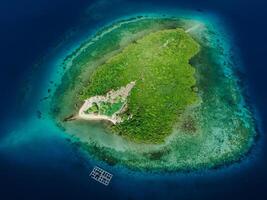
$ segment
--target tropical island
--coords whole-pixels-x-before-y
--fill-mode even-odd
[[[67,69],[62,78],[62,82],[55,91],[51,105],[51,113],[57,124],[77,141],[80,147],[96,159],[107,162],[111,165],[122,165],[134,170],[157,171],[183,171],[212,168],[238,161],[248,153],[252,146],[256,134],[253,117],[244,97],[239,85],[239,79],[234,72],[233,56],[223,35],[211,24],[195,20],[176,17],[146,17],[138,16],[133,18],[116,22],[100,31],[92,38],[80,45],[80,47],[66,57],[62,64]]]

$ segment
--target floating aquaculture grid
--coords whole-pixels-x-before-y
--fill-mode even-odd
[[[90,177],[99,182],[107,186],[107,184],[108,186],[113,176],[112,174],[96,166],[95,166],[90,174]]]

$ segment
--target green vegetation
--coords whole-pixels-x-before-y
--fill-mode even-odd
[[[98,103],[93,103],[93,105],[85,111],[86,114],[93,113],[98,113],[99,109],[98,105],[96,104]]]
[[[100,114],[104,115],[111,116],[116,112],[120,110],[124,103],[125,102],[119,101],[114,103],[106,102],[101,102],[99,108],[99,110]]]
[[[91,113],[104,115],[111,116],[116,112],[120,110],[122,107],[124,103],[124,101],[123,101],[119,99],[119,100],[113,103],[109,102],[100,102],[99,105],[97,103],[93,103],[93,105],[85,111],[86,114],[90,114]]]
[[[189,63],[189,59],[198,53],[199,49],[199,45],[186,33],[181,29],[172,29],[168,30],[163,30],[151,33],[136,41],[127,46],[123,51],[110,59],[104,64],[100,66],[95,70],[90,78],[90,84],[84,90],[82,94],[84,99],[97,95],[104,95],[112,89],[116,90],[132,81],[137,81],[128,98],[128,110],[123,114],[132,116],[131,118],[123,122],[112,127],[113,131],[132,140],[140,142],[158,143],[163,141],[165,137],[171,133],[173,126],[177,121],[178,117],[186,107],[198,102],[198,96],[192,88],[197,83],[194,76],[195,70]],[[116,104],[110,105],[106,103],[100,106],[101,112],[109,115],[119,108],[120,104]]]

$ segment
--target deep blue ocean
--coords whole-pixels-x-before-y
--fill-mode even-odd
[[[23,199],[27,200],[56,199],[93,199],[124,199],[128,200],[139,199],[173,199],[177,200],[202,199],[253,199],[258,200],[267,198],[267,142],[266,138],[267,130],[267,64],[266,60],[267,52],[267,0],[146,0],[102,0],[96,1],[82,0],[0,0],[0,112],[0,141],[9,138],[8,146],[0,149],[0,200]],[[90,179],[89,174],[95,162],[85,162],[70,144],[61,138],[53,135],[56,130],[46,129],[46,125],[36,134],[32,136],[28,133],[35,130],[35,126],[24,128],[26,118],[31,117],[30,113],[36,112],[35,106],[24,101],[28,93],[24,91],[30,90],[31,98],[38,98],[38,89],[51,69],[43,67],[40,63],[45,62],[52,57],[54,52],[62,51],[65,41],[72,45],[88,34],[116,19],[137,13],[156,12],[162,12],[176,8],[194,11],[200,14],[209,13],[217,15],[227,26],[231,33],[243,66],[240,73],[243,88],[247,95],[246,99],[253,110],[259,134],[255,147],[251,154],[252,159],[244,161],[246,163],[233,165],[222,172],[206,172],[175,175],[171,177],[158,175],[152,178],[147,178],[145,174],[133,176],[115,175],[110,185],[106,187]],[[18,135],[17,129],[21,130]]]

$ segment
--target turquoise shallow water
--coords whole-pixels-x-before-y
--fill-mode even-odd
[[[30,84],[31,90],[26,99],[21,106],[27,111],[17,117],[13,117],[7,126],[7,132],[0,142],[1,157],[21,169],[26,169],[29,176],[37,175],[41,173],[45,174],[58,185],[58,191],[68,188],[74,192],[76,197],[95,196],[97,192],[103,191],[103,187],[94,183],[88,179],[89,172],[94,165],[98,165],[106,169],[116,175],[112,181],[112,185],[108,188],[104,189],[105,193],[99,195],[103,197],[108,194],[115,199],[124,199],[128,198],[138,199],[147,198],[157,194],[157,198],[160,199],[167,196],[172,199],[178,196],[183,197],[192,196],[192,193],[203,195],[207,192],[206,188],[209,188],[209,195],[211,196],[218,192],[222,192],[219,186],[223,186],[227,190],[231,190],[231,185],[234,184],[238,185],[240,180],[244,180],[244,174],[250,174],[250,170],[256,166],[258,162],[260,145],[253,149],[252,154],[240,163],[235,164],[221,169],[194,173],[182,174],[152,174],[132,172],[122,167],[110,167],[104,163],[93,160],[88,160],[86,155],[85,155],[68,141],[68,136],[54,125],[50,117],[43,111],[48,109],[46,102],[40,104],[40,99],[48,95],[47,89],[51,87],[51,80],[55,82],[60,77],[60,73],[56,67],[59,62],[66,53],[72,51],[85,36],[82,32],[82,34],[76,33],[68,39],[70,42],[65,43],[51,51],[47,56],[42,66],[46,66],[45,74],[41,70],[34,72]],[[42,112],[41,120],[38,117],[38,109]],[[86,30],[87,35],[92,33],[96,30]],[[62,181],[66,181],[66,185],[62,186]],[[39,74],[43,77],[40,81]],[[38,178],[36,178],[35,182],[38,183]],[[234,175],[235,179],[230,179]],[[13,172],[17,175],[20,173]],[[224,179],[228,180],[223,183]]]

